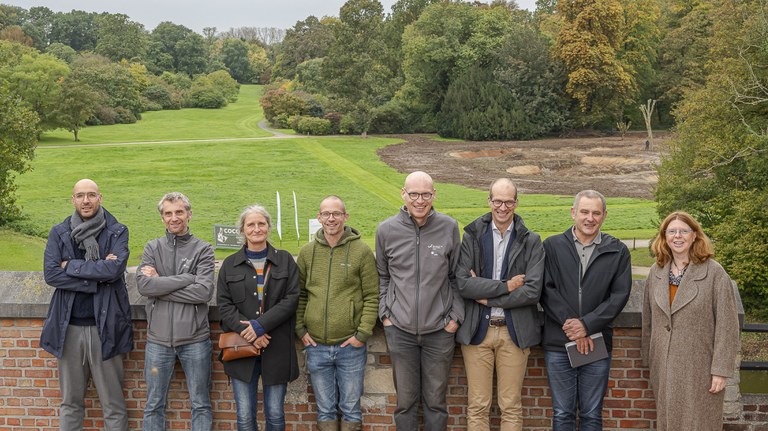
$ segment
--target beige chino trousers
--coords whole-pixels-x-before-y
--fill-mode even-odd
[[[523,422],[522,415],[522,398],[521,394],[530,348],[520,349],[512,342],[507,326],[489,326],[483,342],[478,345],[461,345],[468,383],[467,431],[490,431],[489,418],[493,395],[493,379],[495,370],[497,377],[497,399],[501,412],[501,422],[500,431],[521,431]]]

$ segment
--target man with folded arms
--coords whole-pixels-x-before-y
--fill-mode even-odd
[[[489,431],[489,416],[492,400],[494,369],[497,377],[497,398],[501,413],[501,431],[521,431],[523,427],[522,406],[522,389],[530,348],[540,343],[540,329],[537,306],[542,290],[544,264],[544,250],[539,235],[529,230],[515,211],[518,205],[518,190],[509,178],[499,178],[490,185],[488,200],[490,211],[465,227],[457,273],[459,292],[464,299],[465,319],[457,334],[457,342],[461,342],[468,384],[467,431]]]
[[[137,271],[137,283],[139,292],[148,298],[146,307],[148,324],[144,371],[147,388],[147,400],[144,411],[143,431],[160,431],[166,429],[166,408],[168,391],[177,356],[184,371],[191,404],[191,430],[196,431],[211,431],[213,415],[209,395],[211,380],[211,359],[212,347],[208,317],[208,303],[214,294],[214,253],[211,245],[192,235],[188,226],[192,214],[190,200],[180,192],[171,192],[164,195],[157,206],[166,229],[165,235],[150,241],[145,248],[141,263]]]

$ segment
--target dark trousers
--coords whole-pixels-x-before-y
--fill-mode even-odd
[[[397,431],[411,431],[419,429],[418,409],[419,401],[423,399],[424,431],[443,431],[447,428],[448,415],[446,399],[449,371],[455,345],[454,334],[443,330],[428,334],[416,335],[405,332],[394,326],[388,326],[384,328],[388,348],[392,363],[397,402],[394,417]]]

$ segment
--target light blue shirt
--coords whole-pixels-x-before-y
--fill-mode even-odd
[[[492,223],[493,245],[494,254],[493,267],[493,280],[501,280],[501,271],[503,267],[503,260],[511,235],[514,224],[512,221],[503,234],[497,227],[493,221]],[[492,318],[504,317],[504,312],[503,308],[497,307],[492,307],[491,314]]]

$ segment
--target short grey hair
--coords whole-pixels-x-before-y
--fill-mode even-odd
[[[262,215],[266,220],[269,228],[271,231],[272,223],[271,216],[264,206],[259,204],[255,204],[247,207],[242,211],[239,217],[238,225],[238,229],[240,233],[244,233],[244,228],[245,220],[250,214],[255,213]]]
[[[607,209],[606,204],[606,199],[604,195],[597,191],[593,190],[583,190],[576,195],[573,204],[573,208],[577,208],[579,203],[582,198],[596,199],[600,199],[602,203],[603,211],[604,213]]]
[[[191,204],[189,200],[183,193],[179,192],[170,192],[165,194],[157,204],[158,211],[162,214],[163,208],[163,203],[167,201],[172,203],[179,200],[183,202],[187,212],[191,212]]]

